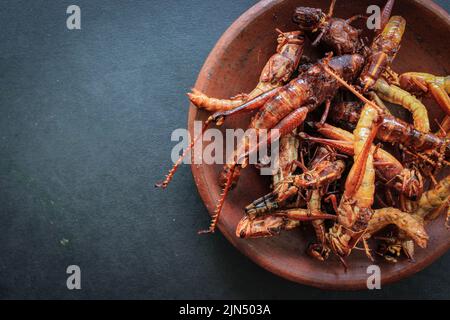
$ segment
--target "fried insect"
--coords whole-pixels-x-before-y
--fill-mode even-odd
[[[325,66],[324,69],[327,73],[331,75],[337,80],[345,87],[349,90],[357,97],[362,101],[383,113],[385,113],[385,108],[379,106],[365,97],[354,87],[334,73],[333,71]],[[444,151],[442,148],[438,154],[438,161],[436,162],[429,158],[428,155],[416,154],[417,155],[412,154],[412,155],[425,162],[432,165],[435,169],[439,169],[442,165]],[[427,175],[434,179],[432,172],[428,172]],[[427,167],[424,171],[431,171]],[[404,151],[408,153],[408,150]]]
[[[358,19],[365,19],[367,18],[361,15],[357,15],[345,20],[343,19],[333,17],[333,13],[336,0],[332,0],[328,13],[326,15],[320,8],[300,7],[296,8],[293,18],[294,23],[296,23],[302,31],[311,32],[316,36],[312,46],[316,46],[320,42],[338,55],[347,54],[361,53],[364,46],[360,38],[362,30],[359,30],[350,25]]]
[[[429,150],[434,150],[437,156],[439,150],[444,150],[445,159],[450,159],[450,144],[448,140],[433,133],[425,133],[416,129],[414,126],[402,120],[391,115],[384,115],[377,134],[377,138],[382,141],[391,143],[400,144],[404,147],[416,152],[423,152]],[[357,122],[360,114],[361,102],[342,102],[334,107],[335,112],[332,113],[331,117],[332,121],[342,126],[353,129]]]
[[[296,163],[298,159],[298,155],[299,141],[296,135],[296,129],[294,131],[280,138],[279,145],[279,153],[278,162],[275,166],[276,170],[272,177],[272,186],[274,191],[254,201],[245,208],[246,214],[253,218],[257,216],[283,207],[284,208],[288,207],[285,203],[285,197],[278,197],[278,193],[281,194],[288,193],[289,186],[284,181],[289,179],[296,168]],[[299,202],[296,206],[299,207]]]
[[[450,175],[443,179],[432,189],[423,193],[417,204],[417,209],[410,213],[406,213],[396,209],[391,208],[387,208],[376,210],[367,230],[366,239],[390,224],[395,224],[400,229],[397,237],[390,237],[386,239],[382,247],[383,254],[395,252],[398,248],[402,248],[408,258],[413,259],[414,251],[414,247],[409,239],[412,239],[422,248],[426,247],[428,236],[425,231],[424,226],[428,221],[436,219],[439,213],[441,213],[443,208],[448,205],[450,194]],[[397,250],[397,257],[399,254]],[[448,221],[447,217],[446,226]]]
[[[417,219],[409,213],[401,211],[398,209],[389,207],[391,208],[384,208],[375,210],[373,215],[369,222],[365,235],[366,238],[384,228],[389,225],[394,224],[401,230],[406,233],[406,235],[415,241],[420,247],[424,248],[427,246],[427,242],[429,238],[426,232],[420,219]]]
[[[445,177],[431,189],[424,193],[419,200],[407,209],[407,213],[396,210],[384,211],[379,211],[378,216],[373,215],[375,219],[369,223],[369,227],[366,237],[367,238],[390,224],[395,224],[399,228],[397,236],[381,237],[376,238],[383,241],[380,246],[378,252],[381,255],[387,260],[391,262],[396,262],[402,251],[410,260],[414,260],[414,244],[412,238],[420,247],[425,247],[428,237],[424,231],[424,227],[426,223],[437,218],[445,209],[447,214],[446,225],[448,227],[449,210],[448,209],[450,193],[450,176]]]
[[[273,191],[255,200],[251,203],[245,207],[245,214],[251,218],[256,218],[254,217],[260,216],[284,207],[287,206],[284,197],[282,201],[278,198],[277,191]]]
[[[193,104],[199,108],[213,112],[231,110],[256,97],[263,93],[282,86],[290,80],[293,73],[297,68],[303,52],[304,42],[303,32],[299,31],[287,32],[282,32],[277,29],[279,35],[277,39],[278,45],[275,54],[271,56],[262,71],[257,86],[248,94],[241,94],[230,99],[219,99],[210,97],[193,88],[191,93],[187,93],[188,97]]]
[[[418,208],[414,215],[422,219],[429,220],[436,218],[436,215],[429,216],[430,212],[440,207],[448,202],[450,194],[450,174],[443,179],[432,189],[424,193],[418,202]]]
[[[314,158],[311,162],[310,169],[306,168],[302,163],[297,162],[299,166],[303,169],[303,173],[296,175],[290,175],[276,186],[272,192],[256,200],[251,204],[247,206],[245,210],[247,215],[252,216],[260,215],[279,208],[283,206],[287,200],[297,195],[302,191],[308,189],[314,189],[325,188],[331,183],[341,178],[341,176],[345,168],[345,163],[341,160],[335,159],[335,153],[323,147],[319,147]]]
[[[306,251],[308,255],[320,261],[325,261],[328,257],[330,252],[330,248],[328,246],[326,236],[326,230],[325,223],[324,219],[319,219],[315,220],[312,220],[311,223],[314,229],[317,241],[316,243],[311,243],[308,247]],[[310,191],[309,195],[308,208],[310,216],[315,217],[319,216],[323,214],[321,208],[322,195],[324,188],[318,188]]]
[[[320,213],[312,217],[308,209],[293,208],[295,209],[281,210],[271,214],[252,218],[249,216],[244,216],[240,221],[236,229],[236,236],[242,238],[249,238],[270,237],[278,234],[283,230],[290,230],[300,225],[301,222],[319,219],[335,219],[337,216]]]
[[[361,239],[366,230],[373,213],[372,207],[375,189],[375,174],[373,157],[375,150],[372,146],[378,127],[379,115],[377,110],[366,103],[363,109],[357,126],[354,132],[354,163],[346,180],[344,193],[337,209],[338,221],[327,233],[327,239],[333,251],[341,260],[345,267],[344,257],[348,256],[356,245]],[[364,241],[366,249],[366,254],[371,258],[370,252]]]
[[[397,258],[400,257],[402,252],[407,256],[410,261],[414,261],[414,241],[409,239],[403,240],[400,238],[400,234],[405,234],[402,230],[398,230],[398,235],[391,234],[390,236],[375,236],[374,239],[381,241],[376,252],[377,254],[381,256],[387,261],[392,263],[396,263],[398,262]]]
[[[403,107],[411,112],[413,119],[415,128],[420,131],[427,133],[430,131],[430,126],[428,117],[428,113],[426,107],[416,98],[408,92],[394,85],[389,85],[385,79],[379,78],[376,82],[373,88],[380,98],[386,101],[403,106]]]
[[[389,69],[400,47],[400,43],[405,29],[406,23],[405,19],[400,16],[392,16],[382,32],[373,40],[370,50],[370,54],[367,62],[360,76],[359,81],[363,89],[364,93],[374,86],[377,81],[384,72]]]
[[[345,168],[345,164],[342,160],[336,159],[336,153],[332,149],[320,146],[316,150],[315,155],[310,164],[310,169],[305,171],[301,174],[293,177],[293,185],[298,189],[297,194],[306,188],[307,200],[307,207],[311,216],[316,217],[322,214],[321,206],[322,198],[326,193],[330,184],[340,179]],[[317,242],[309,245],[307,249],[307,254],[314,258],[322,261],[328,258],[330,250],[326,241],[326,231],[324,219],[311,220],[316,236]],[[291,187],[290,190],[295,189]]]
[[[256,217],[252,218],[248,216],[244,216],[239,222],[236,229],[236,236],[240,238],[251,238],[270,237],[274,236],[279,235],[282,230],[291,230],[299,226],[302,223],[298,220],[293,220],[282,216],[272,215],[266,215],[264,216]]]
[[[298,138],[296,134],[296,130],[280,138],[279,143],[279,155],[278,164],[274,167],[278,168],[272,178],[272,181],[274,189],[277,189],[282,182],[290,178],[296,167],[296,163],[298,159],[298,154],[299,142]]]
[[[333,124],[335,124],[342,128],[346,130],[353,131],[355,128],[360,116],[362,107],[363,107],[363,103],[356,101],[342,101],[336,103],[335,107],[333,108],[334,112],[330,114],[329,118]]]
[[[425,94],[431,95],[440,106],[447,116],[450,116],[450,100],[449,96],[450,88],[450,76],[436,76],[428,73],[410,72],[400,75],[399,80],[400,87],[405,90],[417,96],[421,96]]]
[[[302,162],[296,161],[304,173],[296,175],[288,175],[286,179],[280,182],[273,192],[258,199],[246,207],[246,218],[242,219],[237,232],[247,237],[259,237],[259,232],[255,235],[253,225],[273,225],[274,217],[270,212],[285,206],[290,197],[302,198],[301,194],[306,193],[306,197],[307,211],[316,234],[317,242],[309,245],[307,249],[307,253],[316,259],[323,260],[327,258],[330,251],[326,242],[326,232],[324,220],[318,218],[324,214],[321,210],[321,203],[323,194],[327,192],[329,184],[340,179],[342,172],[344,171],[345,165],[343,161],[336,159],[335,151],[326,147],[318,147],[315,152],[313,158],[309,164],[309,170]],[[285,224],[278,224],[283,229]],[[296,201],[297,210],[299,203]],[[270,235],[266,231],[264,235]],[[267,221],[263,218],[267,216]]]
[[[298,7],[293,18],[301,31],[283,33],[279,31],[277,53],[270,58],[261,74],[257,87],[248,94],[242,94],[230,99],[211,98],[196,90],[188,94],[191,101],[200,108],[216,112],[207,119],[200,134],[194,138],[159,186],[165,189],[183,160],[210,124],[221,125],[227,117],[256,110],[249,126],[257,134],[258,143],[246,135],[240,142],[219,176],[222,191],[217,202],[209,229],[198,233],[214,233],[228,192],[238,183],[241,169],[247,166],[262,144],[280,142],[279,167],[273,174],[273,191],[246,207],[246,214],[236,227],[236,236],[243,238],[270,237],[295,228],[303,222],[311,222],[317,238],[307,249],[307,254],[316,259],[325,260],[332,251],[343,261],[362,241],[367,256],[372,259],[367,240],[371,237],[383,241],[377,252],[390,261],[396,261],[403,251],[411,260],[414,255],[414,242],[425,248],[429,239],[424,226],[447,207],[447,225],[450,218],[448,206],[450,202],[450,175],[440,181],[435,180],[437,169],[449,164],[450,148],[450,78],[423,73],[410,72],[398,76],[391,68],[400,46],[407,22],[400,16],[390,17],[395,0],[388,0],[381,14],[382,25],[369,48],[361,38],[361,31],[352,26],[354,20],[366,18],[358,15],[346,20],[332,17],[336,1],[332,0],[327,14],[316,8]],[[304,34],[314,37],[313,47],[320,43],[340,56],[332,58],[332,52],[317,63],[299,66],[296,79],[291,80],[303,53]],[[426,107],[416,98],[429,93],[446,113],[439,132],[432,135]],[[412,112],[414,126],[394,117],[382,100],[401,105]],[[326,107],[319,122],[312,122],[311,128],[326,138],[312,136],[300,131],[308,115],[315,120],[314,110],[323,103]],[[343,85],[364,103],[343,102],[332,106],[331,101]],[[379,146],[372,144],[375,138],[399,146],[404,164]],[[342,187],[342,177],[346,164],[335,151],[353,156],[353,165]],[[378,188],[382,187],[389,196],[376,198],[381,209],[372,208],[375,197],[375,178]],[[333,121],[350,130],[354,130],[353,134],[325,123],[330,113]],[[377,237],[376,233],[389,225],[397,226],[385,237]],[[434,187],[425,193],[423,175],[431,179]],[[323,204],[330,200],[336,215],[327,214],[331,207]],[[320,144],[312,158],[310,145]],[[297,137],[301,138],[309,146],[304,149]],[[270,133],[265,138],[265,129]],[[326,219],[332,220],[328,226]],[[299,143],[301,152],[298,157]]]
[[[423,191],[423,179],[419,172],[413,169],[406,168],[392,155],[383,149],[372,146],[375,152],[374,156],[375,160],[374,164],[377,176],[385,183],[410,198],[415,199],[419,198]],[[317,126],[317,131],[324,136],[332,139],[327,139],[312,137],[304,133],[300,133],[299,136],[307,141],[319,143],[330,146],[343,153],[349,155],[354,156],[354,134],[328,124]]]

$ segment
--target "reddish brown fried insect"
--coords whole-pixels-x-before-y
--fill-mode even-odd
[[[277,94],[265,101],[264,105],[253,118],[249,127],[257,129],[278,129],[281,135],[288,133],[303,122],[307,114],[325,101],[329,101],[333,98],[340,86],[334,79],[323,72],[322,61],[320,61],[279,90]],[[359,72],[364,60],[361,55],[346,55],[332,58],[329,62],[329,66],[343,78],[351,81]],[[254,105],[259,105],[260,101],[256,98],[248,102],[231,113],[227,112],[217,113],[212,116],[213,120],[218,120],[246,109],[254,110]],[[243,143],[243,150],[239,150],[234,154],[234,159],[240,159],[246,156],[244,150],[249,148],[247,143]],[[222,177],[225,178],[230,167],[236,167],[236,160],[229,162]]]
[[[423,219],[430,220],[437,218],[435,215],[429,215],[429,213],[447,203],[449,199],[450,193],[450,174],[443,179],[432,189],[424,193],[418,202],[418,208],[414,215]]]
[[[294,131],[280,138],[279,145],[279,156],[277,165],[275,165],[276,171],[272,177],[272,185],[274,191],[254,201],[249,205],[245,209],[246,214],[253,218],[259,215],[281,208],[287,208],[290,206],[284,202],[285,197],[278,197],[278,193],[283,194],[288,191],[289,186],[282,181],[288,180],[292,175],[296,168],[296,163],[298,159],[298,155],[299,141]],[[297,200],[296,207],[300,206],[299,200],[298,202]]]
[[[268,61],[262,71],[260,77],[259,82],[255,88],[248,94],[241,94],[230,99],[222,99],[212,98],[193,88],[192,92],[187,94],[191,102],[198,107],[213,112],[231,110],[256,97],[263,93],[279,87],[283,85],[290,80],[293,73],[297,68],[303,52],[304,37],[302,31],[282,32],[277,29],[279,33],[277,40],[278,44],[276,52]]]
[[[320,147],[316,152],[316,157],[311,161],[310,170],[303,166],[303,173],[297,175],[293,175],[283,181],[283,183],[287,186],[283,188],[284,193],[278,192],[278,198],[283,199],[296,194],[302,189],[315,189],[326,186],[340,178],[345,168],[345,163],[341,160],[337,160],[334,155],[334,151],[332,152],[326,148]]]
[[[326,243],[326,231],[323,217],[324,213],[321,210],[321,204],[323,193],[326,193],[329,184],[339,179],[344,169],[345,163],[341,160],[335,160],[334,151],[324,147],[319,147],[316,151],[313,159],[310,164],[310,169],[305,168],[303,164],[298,165],[305,171],[302,174],[288,177],[287,181],[283,181],[284,188],[275,189],[271,194],[263,197],[256,201],[246,208],[247,215],[241,221],[238,226],[236,233],[242,237],[251,237],[270,236],[292,225],[285,219],[282,221],[278,218],[277,213],[286,211],[275,211],[275,213],[269,213],[275,208],[279,208],[284,205],[286,198],[295,196],[306,190],[307,197],[306,201],[307,205],[307,209],[291,209],[290,212],[294,212],[311,220],[312,225],[315,231],[318,242],[310,245],[307,250],[308,254],[316,259],[323,260],[328,257],[329,249]],[[260,230],[267,230],[263,232]]]
[[[337,160],[335,157],[336,153],[334,149],[318,147],[314,159],[310,162],[311,171],[303,173],[303,179],[307,182],[302,184],[309,189],[313,185],[313,189],[308,192],[308,208],[311,216],[319,216],[322,212],[321,204],[322,200],[322,197],[328,193],[329,186],[340,178],[345,168],[345,163],[341,160]],[[313,220],[311,223],[314,229],[317,241],[317,242],[309,245],[307,249],[307,254],[316,259],[323,261],[327,259],[329,255],[330,249],[327,243],[325,220]],[[326,199],[330,199],[329,195]],[[333,194],[334,198],[337,195]]]
[[[254,201],[249,205],[245,209],[246,214],[250,216],[256,216],[287,206],[287,202],[304,190],[309,189],[315,189],[322,188],[339,179],[345,168],[345,163],[341,160],[336,159],[334,151],[321,147],[316,150],[314,159],[310,162],[310,169],[306,168],[302,162],[294,161],[303,171],[301,174],[293,175],[290,173],[282,180],[278,184],[274,184],[274,190],[268,194]],[[301,204],[296,202],[297,207]]]
[[[336,0],[332,0],[328,14],[325,14],[320,8],[300,7],[296,8],[295,13],[292,20],[299,26],[300,30],[312,32],[316,37],[313,42],[313,46],[317,45],[320,42],[330,49],[338,55],[346,54],[361,53],[364,46],[360,38],[361,31],[351,26],[352,23],[358,19],[365,19],[367,18],[361,15],[357,15],[346,20],[333,17],[333,13]]]

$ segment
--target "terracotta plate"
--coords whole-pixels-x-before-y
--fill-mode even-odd
[[[353,252],[348,259],[349,269],[346,274],[337,259],[331,258],[323,263],[313,260],[304,253],[307,245],[313,237],[308,228],[283,233],[280,237],[264,239],[241,240],[235,236],[235,228],[243,213],[243,208],[253,200],[268,192],[270,179],[260,176],[253,167],[243,170],[238,187],[231,191],[222,212],[219,227],[221,231],[234,246],[262,267],[289,280],[322,288],[335,289],[356,289],[365,288],[367,276],[366,269],[371,262],[360,252]],[[275,27],[285,31],[295,30],[295,26],[290,20],[295,7],[302,5],[327,9],[329,5],[330,0],[296,0],[274,1],[265,0],[255,5],[236,20],[220,39],[206,61],[194,87],[213,97],[229,97],[242,92],[248,92],[255,86],[262,68],[269,57],[275,52],[276,42]],[[400,51],[395,61],[394,68],[397,72],[416,71],[424,71],[440,75],[449,74],[450,67],[448,34],[450,34],[450,17],[444,10],[429,0],[397,0],[394,9],[394,14],[401,14],[407,21],[407,27]],[[417,249],[415,264],[404,260],[396,264],[388,264],[380,260],[376,262],[382,269],[382,284],[390,283],[411,275],[427,266],[444,253],[450,246],[449,231],[445,229],[443,220],[439,219],[430,224],[427,229],[430,236],[429,246],[427,250]],[[220,192],[217,178],[221,165],[192,165],[192,172],[200,194],[208,210],[212,213]],[[385,1],[372,0],[338,1],[335,16],[346,18],[356,14],[365,13],[367,6],[371,4],[383,5]],[[227,119],[221,130],[228,128],[246,128],[250,119],[247,115]],[[205,120],[207,113],[190,106],[188,125],[192,135],[194,120]],[[443,115],[438,106],[432,100],[424,100],[429,109],[430,120],[441,119]],[[306,54],[313,55],[313,50],[306,48]]]

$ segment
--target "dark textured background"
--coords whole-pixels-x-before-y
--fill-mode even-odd
[[[197,192],[188,166],[182,166],[168,191],[155,190],[152,185],[168,168],[171,148],[170,135],[173,130],[186,125],[188,104],[184,94],[194,83],[203,62],[219,37],[238,16],[256,2],[251,0],[127,1],[112,0],[106,1],[17,1],[1,0],[0,8],[0,298],[230,298],[449,298],[450,252],[415,276],[377,291],[345,292],[328,292],[291,283],[265,271],[238,252],[221,235],[197,236],[196,231],[207,226],[209,218]],[[82,12],[82,31],[66,30],[66,7],[71,4],[80,5]],[[82,268],[82,291],[66,290],[66,266],[76,264]],[[449,10],[449,1],[439,1]]]

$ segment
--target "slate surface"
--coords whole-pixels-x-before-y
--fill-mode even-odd
[[[108,0],[47,1],[1,0],[0,8],[0,298],[230,298],[449,298],[449,252],[430,267],[411,278],[376,292],[328,292],[291,283],[265,271],[238,252],[219,234],[208,237],[198,237],[195,232],[209,223],[208,216],[195,188],[189,167],[182,166],[168,193],[154,190],[152,184],[168,168],[168,158],[173,144],[168,140],[173,129],[186,125],[187,103],[184,94],[193,84],[206,57],[220,36],[235,19],[255,2],[251,0],[129,1]],[[66,287],[66,267],[72,264],[80,265],[82,272],[82,291],[69,291]],[[66,8],[71,4],[80,5],[82,12],[82,31],[66,30]],[[449,1],[438,1],[448,9]]]

